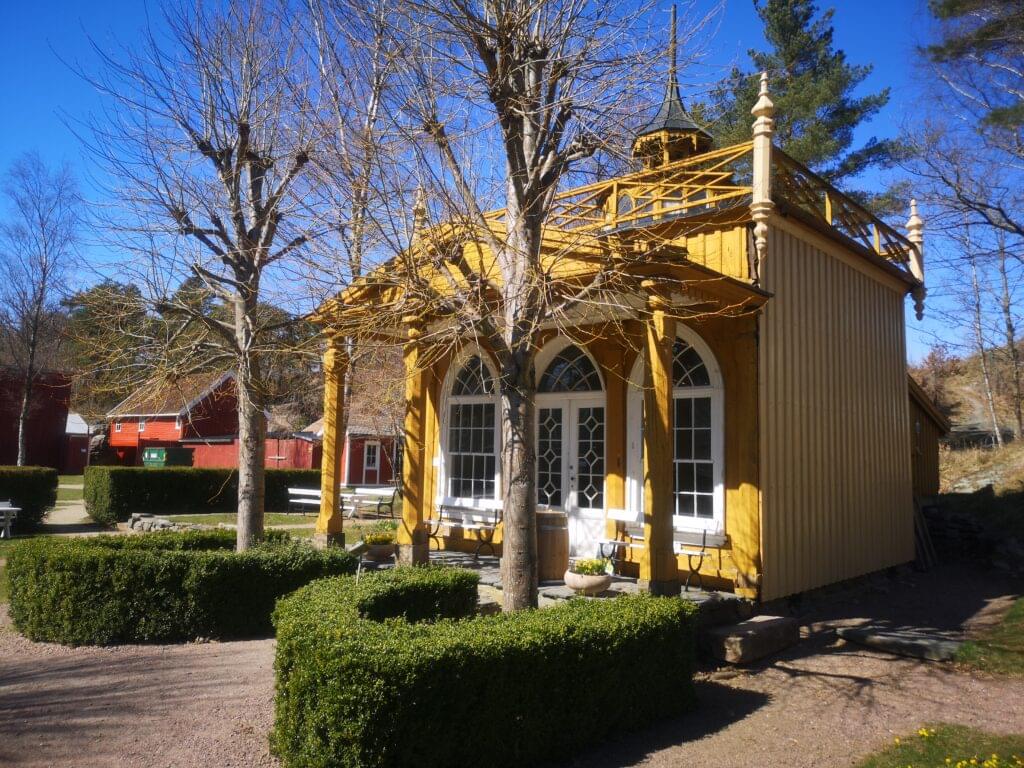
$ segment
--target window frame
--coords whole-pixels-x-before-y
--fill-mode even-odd
[[[443,391],[445,395],[440,416],[438,483],[435,502],[440,505],[464,507],[483,510],[492,510],[502,497],[501,462],[500,396],[497,385],[498,377],[494,366],[486,353],[477,346],[463,351],[450,365]],[[492,404],[494,412],[494,438],[493,442],[494,470],[494,496],[477,498],[448,495],[450,470],[453,465],[452,456],[449,446],[450,438],[449,432],[452,405]],[[458,375],[474,356],[480,359],[495,385],[493,393],[476,395],[452,395]]]
[[[146,419],[140,418],[137,422],[137,432],[141,434],[145,431],[146,423]]]
[[[370,470],[379,472],[380,468],[380,458],[381,444],[379,440],[365,440],[363,448],[363,471]],[[371,447],[375,449],[374,455],[375,459],[374,464],[371,466],[369,462],[370,449]]]
[[[696,332],[686,326],[678,325],[675,339],[691,346],[701,358],[709,375],[709,385],[694,387],[672,387],[673,429],[676,400],[683,397],[711,397],[711,447],[713,488],[713,513],[711,519],[685,515],[676,515],[675,474],[675,434],[672,435],[673,529],[679,533],[696,532],[721,533],[725,531],[725,422],[724,417],[725,395],[724,384],[717,361],[710,348]],[[629,510],[643,513],[643,454],[642,450],[643,410],[643,354],[634,363],[627,388],[627,439],[626,505]],[[634,434],[639,445],[634,449],[628,445]]]

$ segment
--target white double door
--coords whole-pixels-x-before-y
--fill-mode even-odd
[[[603,396],[558,393],[538,396],[536,414],[536,439],[538,504],[541,508],[566,512],[569,527],[570,555],[579,557],[595,556],[598,542],[604,537],[606,460],[605,455],[606,410]]]

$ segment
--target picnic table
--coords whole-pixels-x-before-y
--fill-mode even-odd
[[[11,526],[21,509],[13,506],[9,500],[0,501],[0,538],[12,538],[12,533]]]

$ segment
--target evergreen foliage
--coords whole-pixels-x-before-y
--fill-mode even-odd
[[[30,467],[0,466],[0,500],[10,501],[13,506],[20,508],[15,524],[15,529],[19,531],[31,530],[41,522],[47,510],[56,504],[57,490],[59,480],[57,470],[45,467]]]
[[[91,466],[86,468],[84,479],[84,496],[87,514],[97,522],[110,525],[127,520],[133,512],[177,514],[234,511],[237,507],[238,472],[233,469],[179,467],[156,468]],[[320,488],[320,469],[267,469],[265,476],[265,508],[271,511],[285,511],[288,507],[288,487]]]
[[[1020,87],[1024,78],[1024,4],[1005,0],[932,0],[929,4],[932,13],[940,22],[940,41],[926,48],[931,60],[943,64],[964,64],[987,69],[987,79],[993,80],[991,87],[982,88],[986,122],[995,127],[1018,129],[1024,126],[1024,96]]]
[[[476,574],[449,568],[398,568],[381,574],[316,582],[280,602],[274,616],[276,631],[276,717],[271,746],[287,768],[438,766],[524,766],[541,764],[687,710],[693,705],[694,635],[695,606],[680,599],[630,596],[607,600],[572,600],[556,607],[468,619],[475,601]]]
[[[7,561],[11,615],[16,627],[30,639],[74,645],[105,645],[123,643],[184,641],[199,638],[234,638],[264,635],[271,629],[271,615],[277,599],[314,580],[355,572],[358,559],[343,549],[316,550],[306,544],[286,542],[287,536],[276,532],[268,542],[242,553],[234,552],[235,534],[229,530],[83,538],[40,537],[19,542],[13,547]]]
[[[758,96],[758,72],[768,71],[772,98],[775,105],[775,143],[788,154],[834,183],[857,175],[868,168],[890,164],[899,150],[895,142],[872,138],[860,146],[854,146],[854,130],[877,114],[889,102],[889,88],[859,97],[853,94],[873,70],[870,65],[851,65],[842,50],[835,50],[831,9],[820,13],[812,0],[755,0],[755,8],[764,25],[764,35],[771,49],[764,51],[749,50],[754,70],[736,69],[713,91],[708,103],[695,106],[695,114],[709,122],[720,147],[750,140],[752,118],[750,112]]]

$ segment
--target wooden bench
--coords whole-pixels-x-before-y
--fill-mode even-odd
[[[698,588],[703,589],[703,582],[700,570],[705,559],[709,556],[708,547],[722,547],[726,542],[726,537],[720,533],[706,530],[700,531],[688,530],[683,527],[687,521],[685,517],[673,516],[673,549],[676,555],[687,557],[688,572],[684,587],[688,591],[691,580],[695,575]],[[621,538],[601,540],[598,545],[598,555],[615,563],[622,563],[625,559],[625,554],[628,549],[643,549],[645,545],[642,523],[642,513],[638,510],[609,509],[606,518],[624,524]]]
[[[0,538],[12,539],[12,533],[11,526],[21,509],[13,506],[9,500],[0,501]]]
[[[344,515],[348,509],[347,517],[356,517],[368,512],[373,516],[395,518],[394,507],[398,491],[397,487],[391,486],[384,486],[380,487],[358,487],[351,491],[341,493],[342,511]]]
[[[319,512],[321,504],[321,489],[296,488],[288,487],[289,507],[289,511],[301,511],[304,516],[309,508]]]
[[[446,528],[450,529],[458,528],[465,531],[475,531],[477,535],[477,545],[473,554],[477,560],[482,549],[486,547],[492,555],[496,554],[492,540],[501,521],[502,502],[495,500],[482,500],[479,506],[439,505],[437,518],[430,518],[425,521],[428,526],[428,541],[433,540],[437,545],[437,550],[441,549],[441,529]]]

